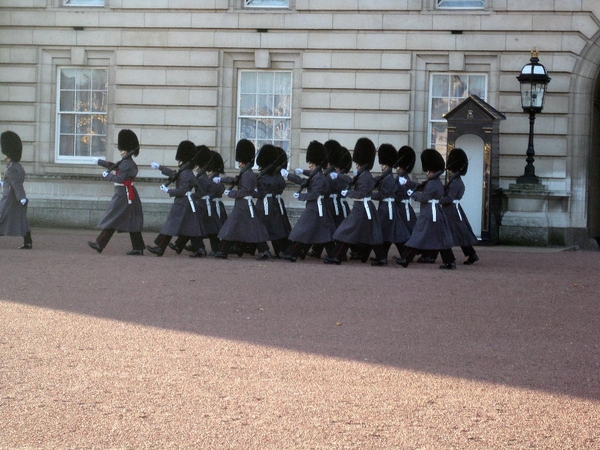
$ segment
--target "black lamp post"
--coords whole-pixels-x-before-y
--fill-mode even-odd
[[[544,100],[547,86],[551,79],[548,75],[544,66],[539,63],[538,53],[535,48],[531,53],[530,63],[524,66],[517,78],[520,83],[522,109],[529,114],[529,121],[530,125],[528,146],[526,154],[526,159],[527,163],[523,175],[517,179],[517,183],[522,184],[539,184],[539,179],[535,174],[535,169],[533,165],[535,152],[534,149],[534,130],[535,114],[542,111],[544,104]]]

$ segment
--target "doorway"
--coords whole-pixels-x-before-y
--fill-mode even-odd
[[[484,172],[484,140],[478,136],[471,134],[467,134],[459,137],[455,142],[455,148],[460,148],[464,150],[469,160],[469,164],[467,174],[461,178],[465,185],[465,193],[461,201],[461,205],[472,227],[474,234],[481,240],[483,209],[483,194],[485,185]]]

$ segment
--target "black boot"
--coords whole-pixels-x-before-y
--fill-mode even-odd
[[[158,257],[162,257],[164,253],[164,249],[161,248],[157,246],[155,247],[153,247],[149,245],[146,246],[146,247],[149,252],[157,256]]]
[[[101,248],[97,242],[89,241],[87,243],[89,247],[95,250],[99,253],[101,253],[103,249]]]

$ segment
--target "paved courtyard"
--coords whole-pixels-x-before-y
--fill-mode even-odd
[[[97,231],[33,229],[34,251],[16,250],[22,239],[0,236],[0,449],[71,449],[76,448],[167,449],[600,449],[600,251],[479,247],[480,261],[471,267],[460,264],[456,271],[440,271],[437,266],[414,264],[405,270],[393,263],[380,269],[356,262],[330,267],[317,260],[256,262],[253,257],[196,260],[168,251],[162,258],[125,256],[130,247],[128,235],[116,235],[102,255],[85,245]],[[155,234],[144,233],[148,244]]]

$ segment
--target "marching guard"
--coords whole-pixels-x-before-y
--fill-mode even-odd
[[[196,215],[196,205],[193,195],[193,191],[197,185],[197,180],[193,172],[193,160],[197,152],[196,146],[190,140],[184,140],[179,144],[175,158],[178,162],[180,169],[176,171],[167,167],[162,166],[155,162],[151,163],[151,168],[161,170],[162,174],[169,177],[169,182],[160,186],[160,190],[173,197],[174,201],[165,223],[154,241],[155,246],[146,246],[147,250],[158,257],[162,256],[173,236],[184,237],[191,239],[192,251],[196,252],[200,247],[203,231]],[[175,181],[177,187],[173,188],[167,187],[171,180]]]
[[[134,180],[138,173],[138,168],[132,157],[138,156],[140,146],[137,136],[132,130],[123,129],[119,132],[117,145],[122,159],[115,164],[98,158],[97,164],[107,169],[102,175],[105,180],[113,182],[115,187],[114,194],[103,216],[97,226],[102,230],[95,241],[88,241],[88,245],[99,253],[105,248],[115,231],[129,233],[132,246],[132,250],[125,253],[128,255],[141,256],[145,247],[142,235],[143,223],[143,214],[141,201],[134,185]],[[115,169],[115,174],[110,173]]]
[[[336,243],[334,248],[324,260],[325,264],[341,264],[342,257],[350,246],[355,246],[359,251],[359,257],[363,263],[367,261],[373,247],[383,243],[381,228],[374,204],[370,198],[375,185],[375,180],[370,171],[373,165],[377,151],[371,139],[364,137],[357,141],[352,156],[357,168],[357,173],[352,182],[354,189],[341,191],[343,196],[354,200],[354,205],[349,215],[340,225],[334,233],[333,238]]]
[[[1,134],[0,140],[1,150],[6,157],[4,160],[7,164],[4,178],[0,183],[2,187],[2,197],[0,200],[0,235],[5,236],[22,236],[24,241],[22,246],[18,249],[32,249],[32,241],[30,225],[27,217],[28,201],[23,185],[25,178],[25,172],[20,162],[22,154],[22,142],[19,136],[15,133],[11,131],[6,131]]]

